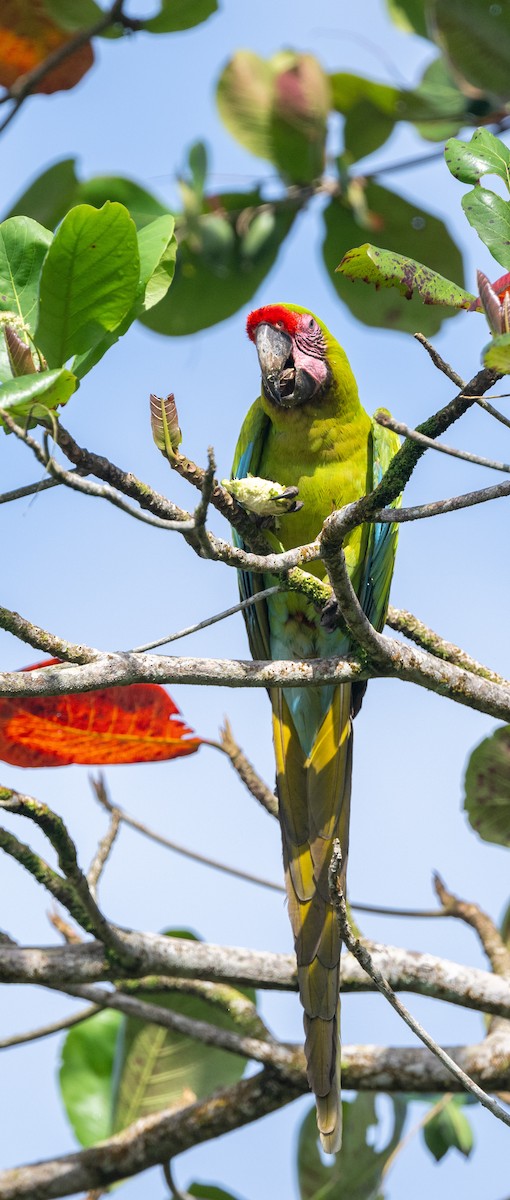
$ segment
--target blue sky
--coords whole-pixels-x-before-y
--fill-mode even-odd
[[[97,66],[71,94],[30,99],[0,141],[3,209],[52,161],[76,154],[82,178],[104,173],[130,175],[171,205],[176,203],[175,181],[193,141],[204,138],[211,154],[211,188],[244,187],[271,176],[271,167],[243,151],[226,133],[215,110],[214,87],[222,64],[242,46],[266,56],[287,45],[314,53],[328,70],[352,70],[389,82],[415,83],[434,52],[428,43],[404,35],[389,23],[382,0],[341,7],[331,0],[250,6],[222,0],[220,14],[195,31],[163,38],[144,35],[97,44]],[[493,720],[409,685],[380,680],[371,684],[356,729],[349,891],[354,900],[409,907],[431,907],[431,871],[438,868],[452,889],[499,916],[508,899],[508,853],[478,841],[460,811],[463,769],[472,746],[495,727]],[[145,527],[99,501],[56,490],[0,508],[4,571],[1,602],[56,633],[103,648],[129,648],[199,620],[236,600],[236,580],[229,568],[199,561],[175,536]],[[227,474],[241,421],[258,388],[257,361],[244,332],[245,310],[193,338],[167,339],[136,326],[85,380],[63,420],[80,442],[108,456],[184,506],[194,503],[187,487],[169,471],[149,435],[149,393],[176,392],[185,452],[203,464],[209,443],[215,447],[220,477]],[[509,575],[503,500],[491,505],[402,528],[392,599],[507,676],[510,668],[506,622]],[[188,925],[213,942],[289,951],[292,938],[279,894],[239,883],[143,842],[126,828],[121,834],[100,892],[104,909],[118,923],[149,929]],[[275,880],[282,878],[278,830],[244,793],[224,758],[205,746],[196,757],[171,764],[112,768],[106,773],[112,798],[175,840]],[[400,420],[413,425],[451,398],[452,388],[410,336],[364,328],[339,303],[320,258],[320,200],[298,219],[272,272],[250,306],[284,299],[311,307],[346,346],[368,411],[387,405]],[[222,1184],[246,1200],[296,1196],[293,1162],[297,1127],[310,1102],[305,1099],[270,1119],[182,1156],[175,1172],[183,1187],[196,1177]],[[3,1095],[9,1097],[2,1165],[11,1165],[76,1148],[54,1084],[59,1041],[3,1053]],[[441,1200],[457,1189],[466,1200],[500,1200],[508,1191],[506,1131],[486,1113],[470,1108],[478,1146],[469,1164],[454,1154],[438,1169],[415,1141],[399,1158],[386,1186],[391,1200],[434,1193]],[[201,735],[214,738],[225,713],[231,719],[236,737],[270,784],[273,777],[269,706],[263,693],[181,687],[172,691],[187,720]],[[3,767],[2,782],[39,797],[63,814],[87,864],[106,825],[93,800],[84,767],[36,772]],[[446,220],[464,251],[468,287],[478,265],[493,277],[500,273],[460,213],[461,188],[440,161],[392,176],[392,186]],[[474,936],[452,922],[398,920],[373,916],[362,921],[368,936],[482,966]],[[23,943],[54,941],[41,891],[6,859],[0,884],[5,928]],[[405,495],[411,504],[493,483],[492,473],[430,453],[421,462]],[[410,1034],[379,997],[346,998],[343,1007],[343,1041],[412,1044]],[[14,1033],[72,1010],[73,1003],[40,990],[11,988],[1,997],[3,1030]],[[447,324],[434,341],[466,379],[475,373],[487,334],[481,320],[464,314]],[[410,1008],[443,1042],[475,1041],[483,1035],[481,1017],[412,996]],[[178,654],[247,657],[243,620],[237,617],[182,642]],[[479,410],[472,410],[449,438],[460,446],[508,460],[504,431]],[[1,491],[37,479],[39,468],[10,436],[0,443]],[[283,1039],[301,1039],[301,1018],[297,998],[264,995],[261,1009]],[[397,161],[427,148],[412,132],[400,128],[368,164]],[[125,1200],[156,1200],[165,1192],[159,1172],[152,1172],[124,1185]],[[39,657],[3,632],[0,636],[2,669],[16,668]],[[16,821],[10,825],[42,849],[42,841]],[[152,7],[141,3],[132,13],[147,15]]]

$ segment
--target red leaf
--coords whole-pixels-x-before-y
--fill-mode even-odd
[[[46,13],[40,0],[2,0],[0,7],[0,84],[8,88],[19,78],[40,64],[54,51],[70,40],[70,34],[56,25]],[[47,94],[74,87],[95,61],[91,43],[87,42],[51,71],[34,87],[33,91]]]
[[[0,698],[0,760],[17,766],[30,767],[64,766],[74,763],[97,765],[161,761],[195,753],[202,742],[184,722],[177,707],[163,687],[155,684],[132,684],[78,694],[48,697]],[[59,660],[51,659],[24,669],[32,670],[56,664]]]

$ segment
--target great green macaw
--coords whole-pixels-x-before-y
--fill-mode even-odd
[[[352,757],[352,717],[359,708],[361,687],[342,686],[272,689],[273,729],[287,897],[297,956],[300,998],[304,1009],[305,1045],[308,1080],[316,1098],[318,1126],[324,1150],[335,1154],[341,1143],[339,1008],[340,938],[328,891],[328,870],[334,837],[341,841],[344,874],[347,861]],[[360,403],[356,383],[345,353],[323,323],[305,308],[276,303],[253,311],[248,318],[247,333],[256,346],[262,375],[261,393],[245,417],[236,449],[232,474],[237,480],[252,475],[298,489],[302,508],[277,517],[275,535],[284,550],[315,540],[327,515],[369,492],[380,479],[400,443],[396,435],[371,420]],[[289,590],[244,610],[251,652],[255,659],[303,659],[346,655],[352,646],[345,628],[327,632],[315,607],[300,593]],[[373,625],[380,630],[385,621],[396,546],[395,525],[364,525],[353,530],[345,544],[346,563],[356,594]],[[276,582],[270,575],[240,574],[243,599]],[[318,560],[307,569],[325,580],[325,566]]]

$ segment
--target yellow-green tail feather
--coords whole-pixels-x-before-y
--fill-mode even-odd
[[[334,838],[338,838],[342,847],[344,886],[348,847],[352,753],[351,708],[350,687],[344,686],[334,690],[332,702],[324,717],[309,755],[304,753],[282,690],[272,692],[274,742],[287,897],[296,950],[300,997],[304,1009],[305,1047],[308,1081],[316,1097],[318,1125],[323,1149],[334,1154],[341,1146],[340,1055],[340,1011],[339,994],[341,945],[336,919],[329,900],[328,871]]]

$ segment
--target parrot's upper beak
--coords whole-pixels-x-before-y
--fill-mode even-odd
[[[304,368],[296,368],[293,356],[293,342],[289,335],[269,324],[261,323],[256,330],[256,346],[265,390],[271,400],[282,407],[293,407],[310,399],[316,390],[316,383]]]

